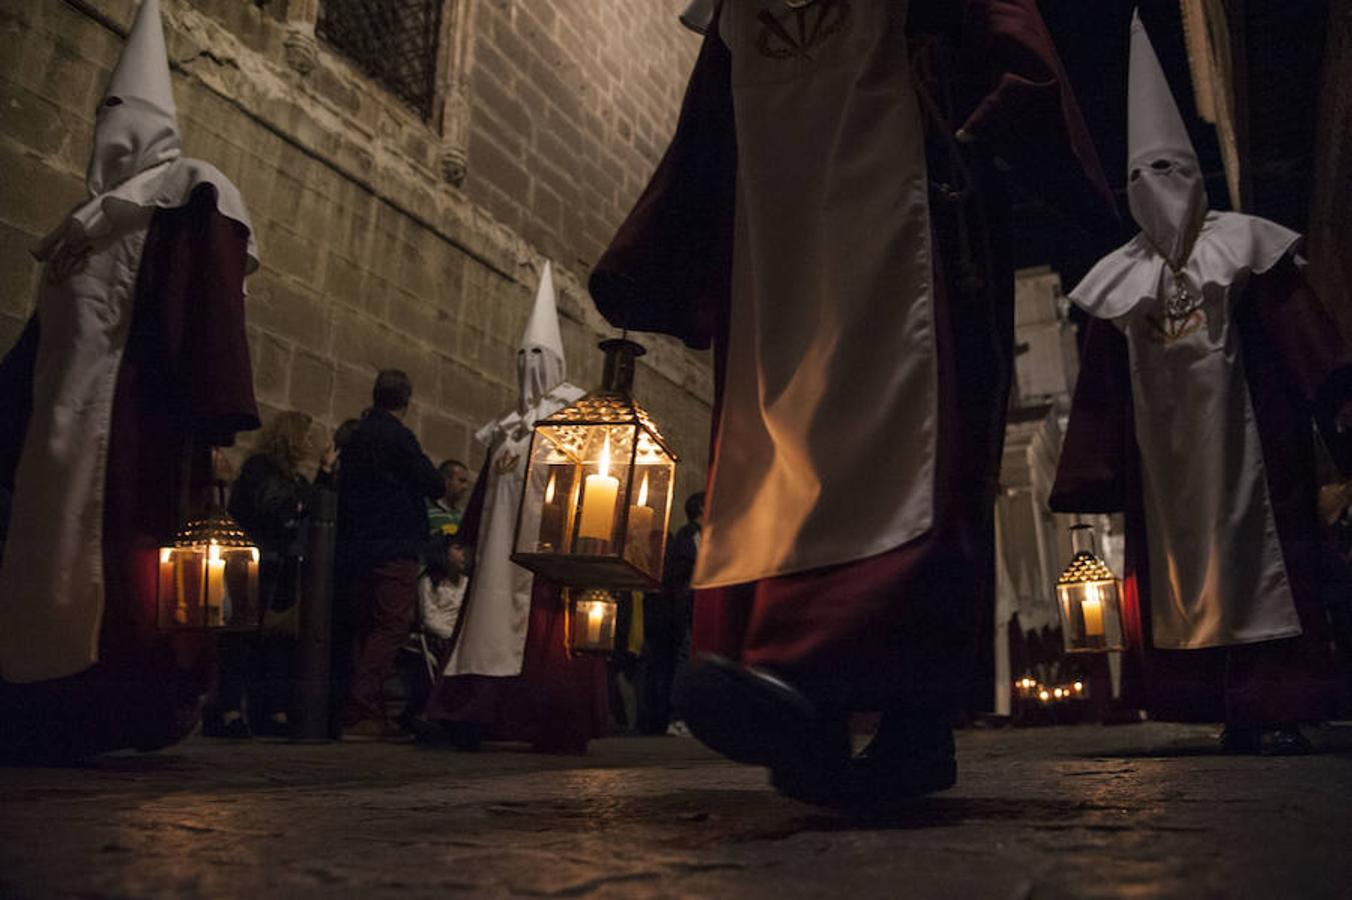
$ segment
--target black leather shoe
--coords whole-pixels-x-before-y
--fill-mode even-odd
[[[737,762],[775,768],[783,766],[832,767],[842,764],[849,756],[849,740],[845,715],[824,709],[787,680],[769,672],[739,665],[722,657],[711,655],[700,658],[691,668],[683,682],[680,698],[686,724],[693,736],[712,749]]]
[[[772,771],[772,783],[780,793],[802,802],[863,815],[881,815],[894,811],[912,798],[948,789],[956,783],[957,768],[951,727],[941,717],[890,714],[884,716],[873,740],[858,757],[848,759],[834,767],[781,766]]]
[[[1227,727],[1221,732],[1220,741],[1223,750],[1230,753],[1275,756],[1307,755],[1313,752],[1313,746],[1294,724],[1257,727]]]
[[[1260,731],[1257,753],[1262,756],[1286,756],[1307,755],[1313,752],[1313,746],[1296,726],[1281,726]]]

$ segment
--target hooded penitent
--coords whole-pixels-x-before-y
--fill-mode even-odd
[[[520,391],[517,409],[490,423],[476,433],[476,440],[489,448],[487,462],[479,477],[486,480],[475,567],[466,601],[461,634],[446,669],[446,675],[514,676],[521,673],[530,607],[533,575],[510,561],[514,542],[517,510],[524,487],[532,424],[582,396],[583,391],[565,382],[566,366],[560,333],[551,265],[546,261],[537,289],[534,302],[516,357]]]
[[[1182,263],[1208,209],[1201,167],[1162,69],[1138,14],[1133,15],[1131,29],[1130,74],[1128,101],[1128,197],[1131,214],[1155,249],[1174,263]]]
[[[532,312],[522,337],[518,352],[519,410],[524,416],[552,389],[566,379],[566,366],[558,321],[551,263],[546,261],[537,290]]]
[[[1138,16],[1132,19],[1129,102],[1128,192],[1131,210],[1143,233],[1099,262],[1071,294],[1072,300],[1094,316],[1109,320],[1125,334],[1131,357],[1131,391],[1136,435],[1141,458],[1149,562],[1152,640],[1156,648],[1192,649],[1270,640],[1298,635],[1301,631],[1272,514],[1263,454],[1245,374],[1245,346],[1234,314],[1251,278],[1268,271],[1294,248],[1299,236],[1271,222],[1241,214],[1208,212],[1198,162],[1157,58]]]
[[[239,239],[250,228],[247,212],[236,188],[214,166],[182,157],[158,0],[146,0],[139,9],[128,40],[97,113],[87,180],[88,196],[33,251],[45,265],[34,318],[38,340],[32,370],[32,410],[16,465],[12,528],[0,574],[0,675],[8,682],[40,681],[76,674],[99,660],[105,596],[104,521],[109,506],[106,479],[120,370],[130,342],[144,337],[133,329],[133,316],[138,314],[142,258],[157,211],[187,207],[198,188],[209,184],[218,214],[233,222],[232,231]],[[195,285],[187,302],[205,307],[212,291],[228,297],[239,332],[219,339],[243,341],[238,284]],[[173,262],[186,273],[203,271],[181,253]],[[250,391],[240,422],[256,416]],[[250,238],[246,266],[257,265]],[[247,356],[239,379],[248,383]],[[235,365],[237,354],[218,357]],[[199,319],[206,309],[195,308],[191,314]],[[176,387],[189,395],[189,384]]]

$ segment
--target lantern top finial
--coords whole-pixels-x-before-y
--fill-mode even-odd
[[[626,338],[615,338],[602,341],[598,346],[605,354],[601,390],[628,395],[632,392],[637,358],[646,354],[646,349],[641,345]]]

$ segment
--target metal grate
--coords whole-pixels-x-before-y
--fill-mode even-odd
[[[426,119],[431,118],[435,91],[435,72],[442,0],[322,0],[316,27],[317,34]]]

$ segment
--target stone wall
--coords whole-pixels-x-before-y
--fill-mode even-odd
[[[434,458],[461,457],[477,468],[481,456],[471,433],[515,403],[515,351],[543,260],[554,259],[571,381],[589,387],[600,379],[599,338],[613,333],[596,314],[583,288],[588,268],[637,195],[669,136],[698,41],[674,21],[681,0],[446,0],[437,82],[441,103],[427,122],[314,37],[315,0],[162,0],[186,153],[214,162],[239,185],[251,208],[264,267],[248,281],[247,315],[257,394],[267,416],[290,407],[310,412],[325,432],[367,405],[372,377],[379,367],[404,367],[416,385],[411,423]],[[37,273],[26,249],[81,198],[93,113],[136,6],[135,0],[0,0],[0,349],[9,347],[30,311]],[[706,463],[711,376],[707,356],[651,336],[636,390],[683,457],[678,496],[701,486]]]

